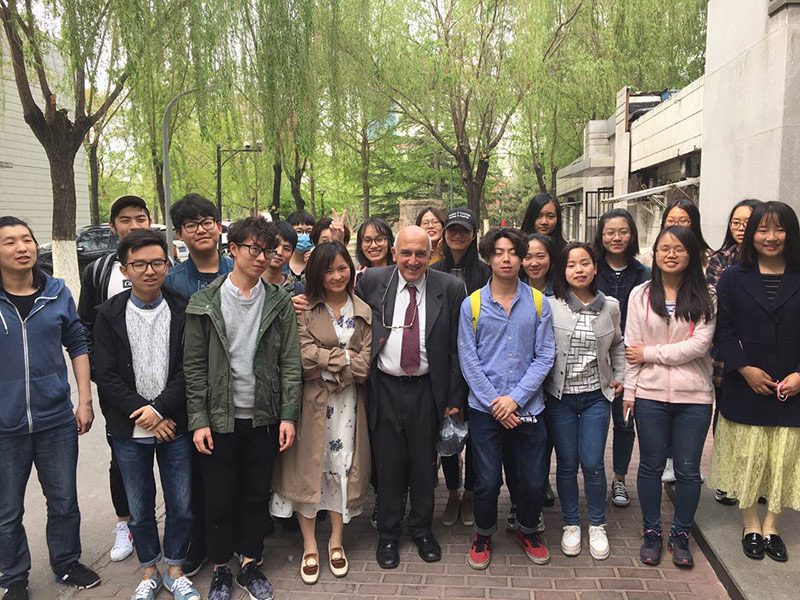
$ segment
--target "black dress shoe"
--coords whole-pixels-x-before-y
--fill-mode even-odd
[[[788,558],[787,550],[784,543],[778,534],[771,534],[764,537],[764,551],[770,558],[778,562],[786,562]]]
[[[422,536],[414,537],[413,540],[417,546],[419,555],[425,562],[436,562],[441,560],[441,547],[431,532]]]
[[[555,503],[555,495],[548,478],[544,492],[544,496],[543,505],[545,507],[553,507]]]
[[[759,560],[763,559],[765,550],[763,537],[758,533],[754,533],[744,534],[743,531],[742,544],[744,554],[749,558]]]
[[[396,540],[386,539],[380,539],[376,551],[376,560],[380,567],[384,569],[391,569],[396,568],[399,564],[398,542]]]

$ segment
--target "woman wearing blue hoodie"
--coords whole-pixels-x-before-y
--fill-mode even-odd
[[[63,281],[44,274],[36,266],[38,246],[30,228],[21,219],[0,216],[0,357],[0,378],[3,392],[0,404],[0,520],[0,587],[6,589],[5,600],[28,600],[27,582],[31,559],[22,522],[26,486],[34,463],[48,504],[47,539],[51,565],[56,582],[84,589],[101,583],[98,575],[80,563],[80,515],[77,499],[76,473],[78,452],[78,436],[90,430],[93,417],[86,338],[72,296]],[[63,347],[69,352],[78,388],[78,408],[73,412]]]

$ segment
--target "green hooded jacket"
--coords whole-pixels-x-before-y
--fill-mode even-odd
[[[188,420],[188,429],[193,430],[209,427],[215,432],[225,434],[234,432],[234,402],[232,377],[225,324],[221,307],[221,287],[226,277],[220,277],[207,287],[192,296],[186,311],[184,358]],[[258,334],[258,345],[254,359],[255,388],[254,427],[285,422],[296,423],[299,418],[302,392],[302,371],[296,317],[289,294],[278,286],[262,282],[266,292]]]

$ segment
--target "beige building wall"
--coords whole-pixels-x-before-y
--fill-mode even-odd
[[[23,219],[30,224],[40,244],[51,242],[53,202],[48,160],[41,145],[25,122],[14,78],[8,61],[9,51],[5,46],[1,54],[5,60],[0,66],[0,154],[0,215],[12,215]],[[77,205],[76,223],[78,228],[90,224],[90,215],[88,181],[88,167],[86,154],[82,148],[76,155],[75,170]],[[34,90],[35,98],[39,99],[42,95]]]
[[[800,209],[800,64],[800,3],[782,0],[710,0],[708,8],[702,170],[700,207],[705,235],[712,246],[722,242],[729,210],[738,200],[750,197],[766,200],[780,200]]]

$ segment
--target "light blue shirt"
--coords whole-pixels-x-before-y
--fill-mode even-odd
[[[519,281],[509,314],[493,298],[490,290],[491,280],[480,290],[481,304],[476,336],[473,328],[470,298],[464,300],[461,307],[458,338],[460,367],[470,389],[468,399],[470,408],[491,413],[491,402],[499,396],[508,395],[519,405],[519,415],[537,415],[544,410],[543,384],[554,363],[555,345],[551,310],[547,299],[543,298],[541,319],[537,313],[530,286]]]

